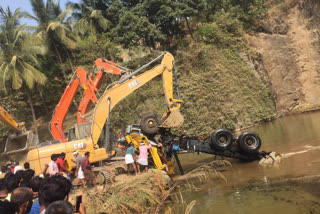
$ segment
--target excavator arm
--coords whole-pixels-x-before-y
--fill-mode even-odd
[[[99,68],[101,68],[97,73],[93,81],[91,81],[92,77],[92,75],[91,74],[89,80],[91,84],[92,90],[95,93],[97,93],[101,85],[101,84],[106,72],[119,75],[123,74],[127,69],[122,67],[115,63],[101,58],[100,58],[95,61],[95,65]],[[95,95],[94,97],[92,93],[87,93],[87,91],[85,91],[84,95],[81,100],[78,108],[77,117],[78,124],[84,123],[87,122],[83,117],[87,112],[91,104],[96,102],[96,97]]]
[[[173,80],[173,66],[174,58],[169,52],[165,52],[144,66],[122,79],[110,89],[106,90],[98,101],[94,110],[92,121],[93,121],[91,129],[93,144],[96,145],[98,141],[104,125],[108,119],[110,113],[116,104],[133,92],[157,76],[162,74],[163,83],[163,87],[167,105],[167,111],[164,118],[160,121],[166,122],[166,127],[177,127],[183,123],[183,117],[179,112],[180,105],[181,101],[179,100],[173,99],[173,91],[172,86]],[[143,69],[155,61],[161,59],[159,58],[163,57],[161,63],[153,68],[137,76],[136,75]],[[169,123],[169,119],[172,112],[175,112],[175,115],[173,123]],[[180,114],[179,116],[176,115]]]
[[[92,80],[92,74],[88,77],[87,72],[82,68],[78,67],[71,80],[67,86],[59,102],[56,107],[53,117],[50,123],[50,129],[53,136],[55,140],[61,140],[61,142],[67,142],[68,140],[64,133],[63,126],[64,120],[76,93],[80,85],[84,90],[84,95],[81,100],[78,109],[77,116],[77,120],[78,124],[88,122],[81,117],[87,112],[89,107],[91,103],[97,102],[96,94],[101,84],[106,72],[114,74],[120,74],[124,73],[126,69],[110,61],[100,58],[95,61],[95,65],[101,69],[97,73],[93,81]]]
[[[2,154],[4,155],[26,151],[30,148],[34,148],[38,143],[38,139],[31,130],[26,131],[25,123],[23,122],[17,122],[17,121],[7,108],[5,108],[0,102],[0,120],[10,128],[16,132],[12,135],[7,138]]]
[[[97,99],[95,95],[94,89],[91,87],[91,84],[87,77],[87,72],[82,68],[78,67],[71,80],[65,90],[59,102],[56,107],[53,118],[52,119],[50,125],[52,136],[53,136],[55,140],[60,140],[63,142],[67,142],[68,139],[66,137],[63,130],[63,125],[65,117],[68,111],[79,86],[80,85],[81,85],[85,92],[85,93],[90,95],[90,99],[94,101],[98,100]]]
[[[7,108],[5,108],[0,102],[0,120],[10,128],[19,133],[25,131],[25,123],[23,122],[17,122],[17,121]]]
[[[88,121],[81,117],[85,114],[92,103],[97,101],[97,99],[95,95],[100,87],[100,86],[105,75],[105,72],[102,72],[102,70],[99,70],[92,84],[93,91],[89,91],[89,93],[88,94],[86,90],[81,100],[79,106],[78,105],[77,120],[78,124],[84,123]],[[90,93],[93,92],[95,93]]]

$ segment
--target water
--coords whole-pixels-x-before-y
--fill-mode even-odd
[[[263,143],[261,150],[272,151],[282,154],[283,158],[279,165],[271,167],[265,167],[259,166],[257,162],[245,163],[235,160],[230,160],[233,167],[222,173],[226,176],[228,183],[212,181],[208,181],[200,187],[199,191],[188,192],[184,194],[184,200],[188,203],[194,200],[198,201],[192,210],[192,213],[221,213],[232,214],[279,213],[281,212],[294,214],[297,213],[320,213],[320,178],[314,183],[306,183],[301,182],[293,183],[286,179],[308,176],[320,175],[320,112],[312,112],[303,114],[284,117],[249,129],[258,133]],[[205,155],[187,154],[179,157],[186,172],[202,164],[213,160],[212,155]],[[176,209],[177,212],[184,213],[183,209]]]

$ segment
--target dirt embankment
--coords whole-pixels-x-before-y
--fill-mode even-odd
[[[85,189],[81,188],[73,191],[70,197],[70,202],[74,204],[77,195],[83,195],[83,199],[85,204],[87,213],[155,213],[150,210],[152,209],[156,209],[157,205],[161,203],[165,197],[169,194],[169,187],[172,183],[171,178],[164,171],[152,169],[147,173],[143,173],[137,176],[128,176],[124,174],[116,176],[115,182],[112,184],[108,184],[104,186],[98,186],[94,188]]]
[[[179,210],[181,209],[183,214],[188,212],[185,210],[191,210],[194,205],[195,201],[191,204],[186,204],[182,197],[181,192],[186,191],[192,191],[197,189],[196,185],[204,183],[208,179],[217,181],[218,182],[226,182],[226,179],[221,172],[232,166],[228,161],[222,160],[217,160],[207,163],[191,171],[182,176],[169,177],[165,171],[156,169],[150,169],[147,173],[143,173],[137,176],[127,176],[127,174],[121,174],[116,176],[112,183],[108,183],[104,185],[99,185],[95,188],[84,189],[81,187],[72,191],[68,200],[73,204],[75,204],[76,195],[83,195],[83,198],[87,213],[93,214],[96,213],[110,213],[114,214],[119,213],[124,213],[128,214],[135,213],[160,213],[164,212],[169,213],[176,213],[174,212],[170,212],[172,204],[179,204]],[[169,208],[168,212],[165,211]]]
[[[261,25],[262,32],[247,36],[248,43],[262,55],[262,64],[257,70],[264,70],[266,75],[260,74],[261,78],[267,80],[273,91],[277,114],[280,115],[296,111],[305,111],[314,108],[319,108],[320,104],[320,26],[320,2],[316,0],[303,0],[291,5],[291,9],[287,9],[283,3],[271,9],[269,13],[270,18]],[[284,1],[288,4],[289,1]]]

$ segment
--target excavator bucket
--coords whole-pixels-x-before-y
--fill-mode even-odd
[[[34,148],[38,145],[38,141],[37,138],[32,131],[28,131],[18,135],[13,135],[8,137],[5,146],[4,151],[1,155],[5,155],[17,153],[27,151],[30,149]]]
[[[177,108],[170,111],[171,112],[166,112],[161,119],[162,122],[161,123],[159,127],[167,128],[171,128],[178,127],[182,125],[184,121],[184,118],[180,112],[179,108]]]

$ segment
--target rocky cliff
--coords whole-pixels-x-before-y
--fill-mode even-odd
[[[304,111],[320,107],[320,50],[319,46],[320,42],[320,1],[316,0],[292,1],[290,7],[284,7],[283,3],[269,10],[269,19],[263,22],[261,26],[261,32],[246,36],[247,40],[254,49],[262,55],[262,64],[266,75],[261,75],[268,83],[272,89],[276,107],[277,114],[281,115],[295,111]]]

